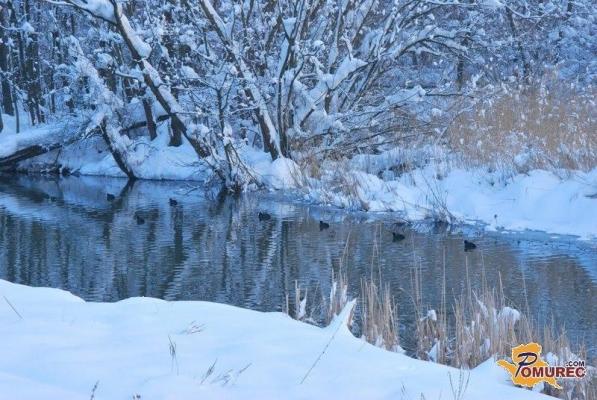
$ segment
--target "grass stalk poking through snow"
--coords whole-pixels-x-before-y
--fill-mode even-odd
[[[90,400],[94,400],[95,399],[95,395],[99,385],[99,379],[94,385],[92,389],[91,396],[90,395]]]
[[[23,318],[22,316],[18,311],[8,299],[4,296],[3,297],[6,302],[12,309],[20,319],[24,319]]]
[[[178,376],[179,372],[179,368],[177,358],[177,350],[176,343],[172,341],[171,337],[169,336],[168,335],[169,345],[169,351],[171,358],[171,370],[174,370],[174,366],[176,369],[176,373]]]

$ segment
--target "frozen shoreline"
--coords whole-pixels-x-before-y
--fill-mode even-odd
[[[457,388],[460,374],[456,369],[411,358],[374,347],[353,336],[341,321],[346,318],[347,310],[328,327],[324,329],[296,321],[281,313],[264,313],[209,302],[170,302],[149,298],[133,298],[116,303],[87,303],[67,292],[55,289],[26,287],[0,280],[0,292],[21,316],[3,299],[0,308],[0,337],[5,345],[0,364],[0,393],[8,398],[29,399],[49,398],[72,399],[89,399],[96,381],[95,399],[130,398],[137,393],[141,399],[177,399],[196,397],[226,399],[264,399],[287,398],[295,399],[344,398],[392,399],[397,398],[452,398],[451,381]],[[470,372],[470,379],[463,399],[539,399],[548,397],[535,392],[513,387],[507,374],[490,360]],[[309,370],[328,343],[328,347],[314,367]],[[176,356],[171,358],[170,343],[174,344]],[[214,362],[213,373],[205,377]]]

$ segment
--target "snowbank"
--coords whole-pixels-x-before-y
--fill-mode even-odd
[[[137,177],[144,179],[157,180],[171,180],[204,181],[209,175],[205,165],[198,160],[196,154],[186,139],[180,147],[168,147],[169,136],[167,131],[161,131],[153,142],[146,138],[137,138],[134,142],[129,144],[128,159]],[[62,148],[60,152],[54,151],[19,163],[19,169],[27,171],[41,169],[56,162],[73,173],[90,176],[126,177],[107,148],[102,137],[95,136]],[[15,137],[20,139],[19,143],[23,142],[25,137],[29,138],[34,136],[36,129],[29,129],[21,134],[15,135],[0,135],[0,154],[3,145],[10,142]],[[56,130],[41,129],[39,131],[51,133]]]
[[[320,183],[313,186],[307,196],[311,200],[341,207],[361,207],[369,211],[399,211],[407,218],[417,220],[441,214],[461,222],[484,222],[490,230],[538,230],[550,233],[576,235],[584,239],[591,239],[597,236],[597,168],[587,173],[576,171],[567,171],[567,178],[560,178],[550,171],[536,170],[507,179],[483,170],[454,169],[444,172],[436,166],[427,166],[403,174],[396,179],[384,180],[375,175],[355,170],[348,173],[349,183],[353,188],[351,192],[329,189],[331,185]]]
[[[151,141],[146,138],[138,138],[129,150],[129,161],[137,177],[144,179],[165,180],[204,180],[206,176],[206,167],[200,162],[188,141],[184,140],[182,145],[178,147],[168,147],[169,134],[161,132],[155,140]],[[103,151],[100,156],[95,159],[84,159],[74,156],[69,158],[65,165],[83,175],[96,175],[119,176],[124,177],[124,173],[119,169],[112,156],[108,151]],[[68,154],[74,155],[73,151]]]
[[[95,399],[123,399],[127,398],[170,399],[198,398],[221,399],[299,399],[338,398],[343,399],[452,398],[450,376],[456,388],[459,380],[459,370],[378,349],[352,336],[342,323],[343,315],[325,329],[298,322],[281,313],[263,313],[208,302],[169,302],[148,298],[133,298],[116,303],[87,303],[69,293],[55,289],[26,287],[0,280],[0,340],[3,344],[0,360],[0,397],[18,399],[89,399],[96,384]],[[472,371],[464,399],[545,399],[549,397],[511,386],[507,374],[491,361]],[[320,361],[308,372],[320,355]]]
[[[287,158],[280,158],[272,162],[270,154],[248,147],[243,149],[242,157],[245,163],[250,166],[259,177],[269,188],[281,190],[282,189],[292,189],[297,187],[301,174],[299,166],[293,161]]]
[[[41,125],[37,127],[27,129],[23,132],[17,134],[12,127],[10,123],[12,119],[8,119],[4,114],[2,117],[8,120],[7,127],[0,135],[0,158],[9,156],[15,152],[29,146],[36,145],[44,146],[53,143],[67,140],[69,135],[65,131],[64,126],[60,125]]]

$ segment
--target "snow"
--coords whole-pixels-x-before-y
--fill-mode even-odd
[[[269,154],[248,147],[243,150],[243,158],[245,162],[253,168],[255,172],[266,185],[272,189],[293,189],[299,186],[301,174],[300,167],[292,160],[285,158],[278,158],[272,162]]]
[[[482,4],[488,7],[493,8],[500,8],[504,7],[504,5],[501,1],[497,0],[483,0]]]
[[[181,72],[182,72],[184,76],[190,79],[200,79],[199,75],[196,72],[192,67],[188,66],[182,66],[181,68]]]
[[[404,89],[400,90],[393,94],[386,97],[386,101],[390,104],[394,105],[407,103],[407,101],[416,102],[421,101],[426,94],[425,90],[420,86],[418,85],[411,89]],[[436,114],[442,111],[434,109]]]
[[[199,398],[238,399],[288,399],[351,398],[384,399],[407,398],[451,398],[451,382],[457,384],[461,375],[471,376],[463,399],[546,399],[550,397],[512,386],[507,374],[491,360],[468,372],[386,351],[368,344],[351,334],[345,324],[351,311],[348,307],[325,329],[296,321],[281,313],[264,313],[208,302],[170,302],[149,298],[133,298],[115,303],[87,303],[71,294],[57,289],[27,287],[0,280],[0,338],[5,345],[0,362],[0,391],[5,397],[23,400],[44,398],[77,399],[112,399],[137,398],[166,399]]]
[[[523,230],[525,229],[540,230],[552,233],[577,235],[584,238],[597,237],[597,200],[589,197],[597,191],[597,167],[590,172],[571,172],[570,177],[563,179],[548,171],[536,170],[517,175],[504,184],[492,184],[485,180],[479,182],[478,177],[481,171],[473,172],[458,170],[451,173],[444,184],[448,189],[447,206],[459,218],[465,220],[480,220],[488,223],[491,229]]]
[[[70,3],[84,10],[107,21],[115,22],[114,13],[114,8],[110,1],[106,0],[70,0]]]
[[[178,180],[201,181],[207,178],[206,166],[198,160],[195,152],[187,140],[183,138],[183,144],[178,147],[169,147],[168,143],[170,138],[167,129],[159,129],[157,137],[153,142],[146,138],[138,138],[128,149],[127,161],[133,169],[137,177],[142,179],[165,180]],[[61,164],[71,171],[86,175],[125,177],[124,173],[120,169],[109,152],[105,148],[105,144],[99,136],[95,141],[84,143],[79,143],[63,150],[60,159]],[[82,152],[88,155],[85,157],[81,157]]]
[[[15,135],[4,135],[0,137],[0,157],[6,157],[12,154],[17,151],[18,147],[18,142],[20,138]]]
[[[427,311],[427,319],[431,320],[432,321],[437,321],[437,314],[435,310],[431,309]]]
[[[124,31],[123,34],[130,42],[132,46],[137,52],[142,59],[148,58],[151,52],[151,46],[143,41],[139,35],[135,31],[130,24],[129,20],[125,15],[121,13],[120,17],[121,29]],[[120,5],[117,7],[121,7]]]
[[[38,145],[43,146],[62,141],[67,141],[77,130],[65,129],[66,124],[41,125],[31,128],[25,127],[22,132],[16,134],[14,117],[3,114],[2,117],[5,123],[5,128],[0,135],[0,158],[9,156],[18,150],[34,145]]]
[[[384,181],[376,175],[356,170],[346,172],[356,190],[355,196],[331,189],[324,179],[320,182],[315,182],[307,196],[310,200],[343,208],[360,208],[370,211],[397,211],[413,221],[441,215],[455,222],[484,223],[489,230],[503,230],[510,231],[535,230],[564,235],[576,235],[583,239],[597,238],[597,200],[594,196],[597,192],[597,167],[588,172],[568,171],[560,177],[553,172],[544,170],[534,170],[526,174],[519,174],[505,180],[498,174],[489,173],[485,170],[455,168],[444,172],[437,165],[429,165]]]
[[[165,85],[161,78],[159,73],[155,69],[147,60],[143,59],[142,62],[143,69],[143,73],[147,75],[158,89],[159,92],[166,104],[161,106],[167,105],[170,111],[171,112],[177,114],[181,113],[183,109],[180,105],[177,100],[172,94],[170,90]]]
[[[21,28],[22,31],[28,33],[28,34],[32,34],[35,33],[35,30],[31,24],[25,21],[22,25]]]
[[[441,343],[440,341],[436,340],[436,341],[432,347],[427,354],[428,354],[430,360],[434,361],[435,363],[438,359],[438,354]]]
[[[499,312],[498,317],[501,320],[505,322],[509,322],[513,323],[517,322],[520,318],[520,312],[517,310],[506,306]]]

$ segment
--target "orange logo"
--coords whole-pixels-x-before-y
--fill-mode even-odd
[[[517,346],[512,349],[512,363],[505,360],[500,360],[496,363],[508,371],[514,384],[531,388],[538,383],[544,382],[558,389],[563,389],[557,382],[556,378],[580,378],[584,377],[586,373],[585,362],[581,360],[573,361],[568,361],[565,366],[551,366],[545,361],[541,357],[542,346],[534,342]]]

